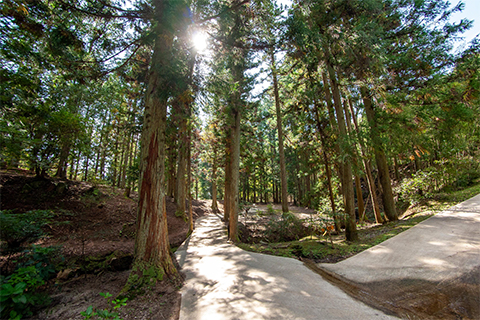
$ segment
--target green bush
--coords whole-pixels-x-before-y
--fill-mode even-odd
[[[394,189],[401,199],[412,204],[417,204],[420,200],[432,198],[437,193],[441,191],[449,192],[466,188],[474,184],[477,179],[480,178],[480,168],[478,163],[472,159],[464,158],[466,159],[441,160],[435,161],[434,166],[418,171],[408,178],[403,179],[401,183]]]
[[[425,171],[419,170],[409,178],[404,178],[398,187],[394,190],[399,194],[400,198],[412,204],[416,204],[422,199],[430,197],[434,189],[435,173],[431,171]]]
[[[45,298],[45,296],[35,292],[38,288],[45,284],[38,270],[33,266],[23,267],[16,270],[13,274],[6,278],[2,278],[0,292],[0,315],[2,319],[6,318],[11,319],[20,319],[24,316],[32,316],[31,307],[34,306],[44,305],[49,300]]]
[[[112,305],[110,308],[106,309],[98,310],[94,310],[93,306],[89,306],[86,311],[80,313],[82,314],[84,320],[95,319],[104,319],[121,320],[118,313],[114,311],[126,305],[127,298],[119,298],[111,300],[112,294],[108,293],[98,293],[103,297],[107,299]]]
[[[268,223],[265,236],[269,242],[276,242],[291,241],[300,239],[306,236],[308,232],[307,228],[303,224],[301,220],[297,218],[294,214],[289,212],[285,213],[282,213],[281,217],[272,217]]]
[[[20,260],[17,268],[23,267],[34,266],[38,271],[42,279],[49,280],[56,272],[56,266],[64,261],[64,258],[61,254],[61,248],[57,246],[44,247],[33,245],[30,248],[24,251],[24,256]]]
[[[0,211],[0,225],[2,226],[0,230],[0,240],[6,243],[6,250],[13,251],[20,249],[23,244],[33,242],[45,235],[44,231],[41,229],[50,222],[50,218],[54,216],[53,212],[46,210],[35,210],[20,214],[15,214],[11,211]]]
[[[0,301],[0,315],[2,319],[6,318],[11,319],[20,319],[24,316],[32,316],[31,306],[40,306],[48,304],[49,300],[46,295],[37,292],[38,288],[44,285],[56,272],[55,264],[63,259],[59,252],[59,247],[42,247],[33,245],[30,249],[23,251],[23,256],[19,257],[15,272],[8,276],[1,278]]]

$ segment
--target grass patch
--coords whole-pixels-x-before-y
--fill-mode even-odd
[[[423,215],[411,215],[404,220],[365,228],[358,230],[359,238],[358,242],[351,243],[346,241],[343,235],[333,236],[333,248],[328,237],[314,236],[308,236],[296,241],[269,243],[264,242],[252,244],[241,243],[237,245],[245,250],[254,252],[294,258],[296,257],[313,259],[317,262],[337,262],[363,251],[384,241],[408,229],[433,215],[431,214]]]
[[[446,203],[450,206],[452,206],[469,199],[479,194],[480,194],[480,179],[475,180],[475,184],[469,187],[451,192],[440,192],[434,196],[434,200],[444,203]]]
[[[251,244],[241,243],[237,245],[245,250],[254,252],[294,258],[308,258],[318,262],[334,263],[345,259],[383,242],[414,226],[439,212],[466,200],[480,193],[480,179],[477,179],[476,184],[464,189],[451,192],[438,193],[432,198],[423,200],[419,203],[406,209],[401,220],[380,225],[359,225],[358,229],[359,241],[352,243],[346,241],[343,235],[332,236],[333,244],[333,248],[328,237],[324,237],[316,235],[306,236],[299,240],[284,242],[277,242],[271,243],[263,242]]]

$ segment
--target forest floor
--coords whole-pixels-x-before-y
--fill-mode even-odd
[[[126,283],[133,258],[136,212],[138,195],[132,192],[130,197],[125,197],[122,189],[82,182],[47,178],[36,178],[26,171],[1,171],[0,179],[1,210],[12,210],[16,213],[22,213],[32,210],[50,210],[54,212],[54,217],[47,226],[47,236],[34,244],[41,246],[59,246],[57,276],[41,289],[50,295],[51,302],[48,307],[34,311],[33,319],[83,319],[80,313],[86,311],[90,305],[97,309],[105,309],[109,307],[109,302],[98,294],[108,292],[114,297],[119,293]],[[157,284],[152,290],[127,301],[127,305],[119,310],[121,319],[178,319],[181,297],[179,290],[182,284],[182,279],[172,280],[167,279]],[[167,199],[167,215],[170,245],[175,250],[187,237],[188,227],[183,218],[175,216],[176,205]],[[3,275],[10,273],[19,254],[7,255],[0,255],[0,266]],[[193,200],[193,210],[195,219],[210,212],[210,201],[199,201]]]
[[[357,229],[359,240],[355,242],[349,242],[345,240],[344,230],[338,234],[332,231],[330,235],[325,232],[325,227],[331,222],[319,216],[314,209],[293,206],[289,206],[289,211],[296,217],[298,221],[289,220],[282,217],[281,204],[257,204],[249,207],[248,213],[243,212],[239,217],[239,221],[242,225],[241,232],[243,229],[242,241],[239,245],[242,249],[255,252],[302,259],[310,259],[316,263],[333,263],[341,261],[378,244],[403,232],[434,215],[444,210],[470,198],[480,193],[480,178],[474,185],[464,189],[446,193],[439,193],[431,199],[425,199],[414,205],[403,204],[399,209],[399,221],[376,224],[372,217],[363,222],[357,222]],[[297,230],[296,234],[291,234],[289,230]]]

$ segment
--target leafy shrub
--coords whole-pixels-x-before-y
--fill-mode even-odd
[[[260,211],[259,210],[258,215],[263,216],[272,216],[276,214],[276,213],[272,205],[273,204],[268,204],[267,207],[268,208],[264,211]]]
[[[268,223],[266,230],[266,237],[270,242],[274,242],[291,241],[300,239],[307,235],[307,228],[303,224],[301,220],[291,213],[287,212],[282,214],[280,218],[276,217],[272,217]]]
[[[434,166],[418,171],[409,178],[405,178],[395,189],[400,198],[412,204],[416,204],[421,200],[431,198],[439,191],[451,191],[465,188],[471,186],[480,176],[480,171],[479,164],[472,159],[455,159],[453,160],[442,160],[436,161]]]
[[[45,247],[34,245],[30,248],[24,251],[24,255],[21,259],[21,261],[18,265],[19,268],[22,267],[34,266],[39,273],[42,279],[46,281],[50,279],[56,272],[56,265],[64,261],[64,259],[60,251],[60,247],[55,246]]]
[[[31,306],[39,306],[46,305],[49,301],[47,296],[36,292],[38,288],[45,284],[56,272],[55,264],[64,259],[59,253],[59,247],[42,247],[33,245],[30,249],[24,251],[23,256],[19,257],[15,272],[7,277],[2,277],[1,281],[0,300],[0,312],[1,318],[20,319],[24,316],[28,316],[32,315]]]
[[[6,243],[7,250],[17,250],[24,244],[33,242],[45,235],[42,229],[45,226],[50,222],[50,218],[54,215],[52,211],[44,210],[35,210],[20,214],[15,214],[10,211],[0,211],[0,225],[2,226],[0,230],[0,240]]]
[[[275,211],[272,205],[270,204],[268,204],[267,207],[267,214],[270,215],[274,215],[275,213]]]
[[[0,300],[1,304],[0,309],[0,315],[2,319],[7,317],[10,319],[20,319],[24,316],[32,316],[31,307],[45,304],[47,300],[44,295],[36,293],[36,290],[45,283],[37,269],[33,266],[23,267],[16,270],[13,274],[6,278],[2,278],[2,282],[0,292]]]
[[[95,319],[104,319],[121,320],[117,312],[114,311],[126,305],[127,298],[119,298],[111,300],[112,294],[108,293],[98,293],[103,297],[107,299],[112,305],[110,308],[95,311],[93,306],[89,306],[86,311],[80,313],[84,320]]]
[[[434,173],[431,171],[425,171],[419,170],[409,178],[405,178],[396,189],[397,192],[402,199],[413,204],[417,204],[421,199],[427,198],[431,196],[432,191],[434,191]]]

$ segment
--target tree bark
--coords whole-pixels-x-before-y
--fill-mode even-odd
[[[186,171],[187,145],[186,136],[187,138],[187,120],[185,115],[180,114],[181,119],[180,120],[179,137],[178,160],[177,172],[176,187],[176,196],[175,198],[177,206],[177,213],[183,217],[185,217],[186,207],[185,203],[186,199],[186,195],[185,191],[186,187],[186,179],[185,175]]]
[[[230,171],[231,171],[229,202],[227,205],[229,208],[229,239],[234,242],[238,242],[238,230],[237,228],[238,220],[239,197],[238,199],[239,176],[240,150],[240,121],[241,117],[240,110],[236,108],[232,110],[232,124],[231,137],[232,141]]]
[[[224,190],[224,222],[228,224],[230,216],[230,202],[231,190],[230,192],[231,185],[232,173],[231,169],[232,163],[232,136],[231,132],[232,128],[227,128],[227,137],[225,145],[225,167]]]
[[[218,210],[217,197],[217,150],[215,146],[213,149],[214,154],[213,155],[212,175],[212,210],[215,214]]]
[[[60,154],[58,167],[55,176],[62,179],[66,179],[67,175],[67,163],[70,152],[70,141],[65,141],[62,145],[61,151]]]
[[[168,96],[163,92],[169,79],[165,79],[165,75],[160,74],[170,62],[171,58],[170,50],[174,36],[165,33],[162,26],[162,20],[157,25],[157,36],[154,47],[145,100],[144,123],[141,142],[140,173],[140,185],[135,244],[135,258],[131,274],[127,286],[137,285],[138,279],[142,279],[148,273],[152,280],[161,280],[164,274],[176,276],[177,272],[170,255],[170,248],[168,236],[165,195],[165,135],[167,102]],[[160,20],[165,14],[163,1],[158,1],[155,12]]]
[[[278,88],[277,76],[277,72],[275,64],[275,57],[273,51],[270,51],[271,65],[273,84],[275,103],[276,114],[277,122],[278,140],[278,144],[280,163],[281,190],[282,212],[289,212],[288,206],[287,183],[287,177],[285,160],[284,145],[283,138],[282,117],[281,113],[279,93]]]
[[[354,200],[354,192],[352,176],[352,167],[349,159],[347,159],[348,153],[346,150],[342,150],[342,159],[340,162],[343,168],[342,173],[342,189],[344,201],[346,218],[346,227],[345,232],[347,241],[354,241],[358,240],[358,236],[356,228],[356,222]],[[345,123],[345,119],[340,94],[336,77],[335,72],[327,58],[327,70],[329,75],[333,96],[334,104],[340,136],[339,137],[338,142],[344,149],[347,143],[347,137],[348,135]]]
[[[192,180],[191,159],[191,151],[192,143],[191,139],[192,139],[191,129],[189,128],[188,132],[187,153],[187,186],[186,186],[188,202],[188,213],[189,229],[189,233],[193,232],[194,225],[193,220],[193,214],[192,191],[191,193],[192,185]]]

